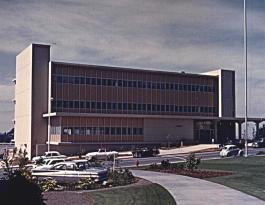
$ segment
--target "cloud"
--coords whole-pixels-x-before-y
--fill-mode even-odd
[[[243,2],[239,0],[151,0],[103,0],[99,1],[87,0],[79,0],[73,1],[67,0],[25,1],[14,0],[0,2],[0,37],[1,41],[0,54],[0,80],[3,84],[11,86],[10,80],[15,76],[15,55],[31,43],[52,43],[52,60],[96,64],[113,65],[164,70],[185,71],[198,73],[217,68],[228,68],[236,70],[237,80],[237,113],[242,114],[244,109],[242,104],[243,100],[244,75],[243,56]],[[264,102],[264,97],[260,94],[263,90],[264,71],[263,71],[265,47],[265,30],[264,23],[265,15],[264,11],[265,3],[261,0],[248,1],[249,33],[249,69],[250,84],[254,89],[250,92],[252,105],[259,105],[250,109],[252,115],[262,115],[265,111],[265,107],[259,102]],[[11,99],[6,93],[4,98]],[[0,106],[2,100],[0,95]]]

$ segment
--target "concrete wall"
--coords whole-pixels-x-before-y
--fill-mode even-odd
[[[166,143],[167,141],[172,142],[174,142],[185,139],[186,140],[193,140],[194,132],[193,126],[194,126],[193,120],[189,120],[163,119],[144,119],[144,141],[147,142],[159,142]]]
[[[42,45],[32,44],[24,50],[19,54],[17,55],[16,62],[16,76],[15,97],[16,101],[15,110],[15,146],[19,148],[22,145],[26,145],[29,156],[35,155],[35,150],[36,144],[42,144],[46,143],[47,139],[47,122],[42,117],[42,113],[47,113],[48,105],[48,72],[50,57],[50,46]]]
[[[48,113],[48,92],[49,72],[50,50],[50,46],[44,45],[39,45],[33,44],[33,53],[32,86],[32,149],[32,154],[35,155],[36,144],[46,144],[48,135],[47,120],[42,117],[43,113]]]
[[[32,103],[32,45],[21,52],[16,58],[16,75],[15,98],[16,102],[15,107],[15,146],[18,148],[26,144],[29,155],[31,155],[31,125],[32,117],[31,119]]]
[[[214,76],[218,76],[219,77],[219,81],[218,85],[219,87],[218,91],[219,95],[219,117],[235,117],[235,72],[236,71],[219,69],[219,70],[212,71],[204,73],[203,74]]]

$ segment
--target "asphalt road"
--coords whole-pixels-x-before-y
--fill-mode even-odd
[[[138,159],[139,165],[139,166],[148,165],[156,163],[160,163],[163,160],[168,160],[173,163],[174,162],[178,162],[185,161],[185,160],[189,154],[173,154],[171,155],[166,155],[154,157],[142,158],[132,158],[122,159],[118,160],[117,165],[117,166],[122,167],[132,167],[136,166],[136,162]],[[200,157],[203,160],[216,159],[220,159],[219,152],[220,151],[215,151],[217,152],[209,152],[195,153],[196,157]],[[258,148],[252,149],[254,148],[249,148],[248,150],[248,154],[251,155],[255,155],[260,151],[265,151],[265,148]]]

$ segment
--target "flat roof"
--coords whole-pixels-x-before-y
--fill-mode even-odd
[[[209,75],[201,73],[196,74],[192,73],[187,73],[183,71],[177,72],[165,70],[151,69],[147,69],[133,68],[114,66],[102,65],[84,64],[75,63],[67,62],[52,61],[51,63],[56,65],[75,66],[92,68],[99,69],[108,70],[112,69],[113,70],[120,71],[139,72],[143,73],[147,72],[157,74],[177,75],[183,76],[200,77],[211,78],[215,79],[219,77],[217,76]]]
[[[243,122],[245,121],[245,118],[241,117],[228,117],[208,116],[192,116],[172,115],[155,115],[135,114],[118,114],[98,113],[81,113],[53,112],[54,113],[50,113],[50,117],[107,117],[114,118],[118,117],[139,118],[151,118],[170,119],[183,119],[202,120],[222,120],[226,121]],[[252,122],[259,121],[257,122],[265,121],[265,118],[248,118],[248,121]],[[49,113],[47,113],[43,114],[44,119],[45,118],[49,117]]]

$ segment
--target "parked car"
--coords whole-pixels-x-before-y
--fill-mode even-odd
[[[64,158],[52,158],[50,159],[44,159],[41,164],[35,165],[33,165],[33,169],[36,170],[47,170],[55,164],[62,162],[66,161],[65,160]]]
[[[255,148],[264,148],[265,146],[265,138],[261,138],[253,142],[252,146]]]
[[[97,182],[101,182],[108,179],[108,171],[106,168],[100,167],[89,167],[89,165],[87,161],[77,162],[79,161],[64,161],[66,162],[61,162],[54,165],[48,169],[46,170],[41,171],[34,169],[32,171],[32,176],[35,176],[40,179],[47,178],[52,178],[61,183],[74,183],[79,181],[80,179],[85,178],[91,178],[95,180]]]
[[[220,154],[221,157],[225,157],[238,156],[243,156],[244,153],[243,150],[242,150],[236,146],[234,145],[225,145],[221,151]]]
[[[111,160],[115,157],[118,157],[118,152],[114,151],[108,151],[99,149],[97,152],[91,152],[86,154],[86,159],[89,160]]]
[[[157,156],[159,154],[159,150],[155,148],[151,148],[145,147],[143,148],[139,148],[132,151],[132,153],[133,157],[137,158],[137,157],[141,158],[142,157],[150,157]]]
[[[40,156],[37,156],[32,158],[32,162],[36,163],[40,162],[39,163],[43,162],[41,161],[45,159],[58,158],[66,158],[66,156],[65,155],[61,155],[59,152],[55,151],[48,151],[50,152],[45,152],[44,155]]]
[[[241,149],[243,149],[245,146],[245,140],[243,139],[231,139],[233,140],[229,140],[224,144],[227,145],[234,145]]]

